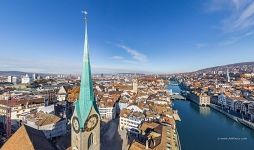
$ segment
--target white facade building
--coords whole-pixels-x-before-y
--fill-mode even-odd
[[[125,130],[131,131],[129,132],[134,132],[138,130],[138,126],[145,120],[145,115],[143,113],[139,112],[134,112],[130,110],[127,109],[123,109],[121,112],[119,121],[120,123],[120,129],[122,130],[126,129]]]
[[[31,79],[27,73],[25,77],[24,75],[21,79],[21,83],[24,84],[30,84],[31,83]]]
[[[100,118],[101,117],[103,119],[109,119],[107,120],[115,119],[116,115],[116,107],[114,106],[112,107],[99,107]]]
[[[143,119],[138,118],[134,117],[127,117],[129,118],[120,117],[120,127],[121,129],[125,129],[129,131],[133,131],[131,130],[134,129],[138,130],[138,126],[142,123]]]
[[[226,106],[226,96],[224,94],[220,94],[218,97],[218,103],[223,106]]]
[[[34,73],[33,75],[33,79],[34,81],[37,80],[38,75]]]
[[[143,113],[143,110],[138,107],[139,106],[133,105],[131,105],[127,107],[127,109],[132,111],[137,112]]]
[[[119,108],[121,110],[128,107],[129,104],[126,102],[120,102],[122,101],[118,102]]]
[[[13,76],[8,76],[7,81],[7,82],[15,84],[17,83],[17,77]]]
[[[58,92],[57,96],[57,100],[59,101],[63,101],[67,100],[68,92],[68,91],[67,87],[63,86],[61,86]]]
[[[8,76],[7,81],[7,82],[12,83],[12,76]]]
[[[194,102],[201,106],[206,106],[210,105],[210,96],[207,95],[207,94],[195,92],[190,94],[190,99]]]

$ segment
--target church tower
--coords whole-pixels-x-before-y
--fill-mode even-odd
[[[227,67],[227,82],[230,83],[230,79],[229,70]]]
[[[71,144],[72,150],[100,150],[100,118],[95,99],[93,89],[93,83],[91,73],[88,45],[87,24],[87,12],[84,12],[85,16],[85,33],[84,50],[83,63],[81,79],[79,99],[75,103],[75,108],[71,121]]]
[[[132,91],[137,94],[138,90],[138,80],[136,79],[131,80],[133,81],[133,90]]]

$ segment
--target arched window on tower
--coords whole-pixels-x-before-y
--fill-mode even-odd
[[[93,140],[93,134],[92,132],[89,136],[88,141],[88,149],[89,150],[89,149],[91,146],[91,144],[92,146],[94,141]]]

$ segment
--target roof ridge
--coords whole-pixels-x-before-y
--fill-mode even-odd
[[[30,137],[29,132],[27,132],[27,127],[29,127],[25,125],[21,125],[24,127],[26,135],[25,133],[25,137],[30,141],[30,143],[34,150],[35,150],[35,149],[32,139]]]

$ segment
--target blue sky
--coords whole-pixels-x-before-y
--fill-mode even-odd
[[[14,70],[34,72],[67,73],[81,73],[84,33],[84,26],[83,17],[81,11],[85,9],[89,12],[89,20],[88,29],[92,68],[94,73],[103,72],[146,72],[171,73],[193,71],[203,68],[232,63],[254,61],[254,0],[148,0],[31,0],[0,0],[0,70]]]

